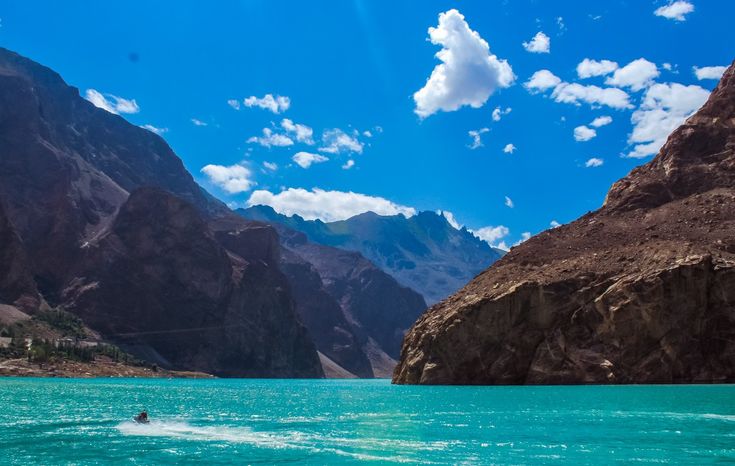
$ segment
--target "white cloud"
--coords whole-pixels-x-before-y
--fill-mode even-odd
[[[502,116],[509,114],[512,110],[512,108],[508,107],[504,108],[506,109],[501,109],[501,107],[497,107],[493,110],[492,115],[492,120],[497,122],[501,120]]]
[[[475,31],[471,30],[464,17],[455,9],[439,14],[439,23],[436,28],[430,27],[428,31],[431,43],[443,47],[435,56],[442,62],[435,67],[423,88],[416,92],[413,97],[416,105],[414,112],[421,118],[425,118],[439,111],[454,111],[466,105],[476,109],[482,107],[497,88],[507,88],[516,80],[511,67],[507,62],[490,53],[489,44]]]
[[[685,15],[686,15],[694,11],[694,5],[687,1],[680,0],[671,2],[667,5],[658,8],[654,11],[654,15],[677,21],[686,21]]]
[[[294,135],[297,141],[310,145],[314,144],[313,137],[313,129],[310,127],[302,124],[294,123],[291,119],[284,118],[281,122],[281,127],[288,132]]]
[[[712,79],[719,80],[725,72],[727,68],[726,66],[712,66],[698,67],[694,66],[693,70],[698,80]]]
[[[372,131],[366,130],[362,133],[365,137],[369,138],[373,137]]]
[[[227,102],[227,104],[233,108],[233,109],[238,110],[240,109],[240,103],[238,100],[234,99],[229,99]]]
[[[524,42],[522,44],[526,51],[533,53],[550,53],[550,37],[543,33],[544,32],[539,31],[529,42]]]
[[[594,138],[597,134],[596,130],[593,129],[586,126],[579,126],[574,129],[574,139],[581,142],[588,141]]]
[[[544,69],[536,72],[530,78],[524,85],[530,92],[542,92],[551,88],[554,88],[562,82],[561,79],[548,70]]]
[[[327,157],[321,155],[302,151],[295,154],[292,158],[293,161],[301,167],[305,169],[309,168],[312,164],[325,162],[329,160]]]
[[[210,164],[205,166],[201,170],[208,178],[210,182],[216,185],[231,194],[240,193],[248,191],[256,184],[252,177],[252,173],[250,169],[242,165],[238,164],[228,166],[214,165]]]
[[[87,100],[97,107],[114,114],[131,114],[138,113],[140,109],[135,99],[130,100],[110,94],[104,94],[94,89],[87,89],[85,97]]]
[[[589,124],[592,126],[598,128],[609,124],[613,121],[612,117],[608,116],[601,116],[596,118]]]
[[[662,147],[670,133],[679,126],[690,116],[703,105],[709,95],[709,91],[701,87],[694,85],[687,86],[675,83],[655,84],[647,90],[640,108],[633,112],[631,120],[634,125],[633,131],[629,137],[629,143],[636,144],[632,151],[625,157],[640,158],[655,154]]]
[[[141,127],[158,135],[161,135],[167,132],[168,132],[168,128],[159,128],[149,124],[146,124],[141,126]]]
[[[579,78],[583,79],[591,77],[607,75],[618,69],[618,65],[615,61],[605,60],[598,61],[586,58],[578,64],[576,70]]]
[[[530,236],[532,236],[530,232],[523,232],[521,235],[521,239],[515,243],[514,242],[514,246],[517,246],[522,243],[526,241],[532,237]]]
[[[584,102],[594,106],[603,105],[618,109],[624,109],[632,107],[629,101],[629,95],[620,89],[616,88],[602,88],[592,85],[581,85],[577,83],[567,83],[563,82],[555,87],[552,96],[556,102],[565,103],[569,103],[579,105],[580,102]]]
[[[345,170],[348,170],[355,166],[355,162],[353,159],[349,159],[343,164],[341,168]]]
[[[453,213],[449,211],[443,210],[440,210],[436,211],[437,214],[443,216],[452,227],[458,230],[461,230],[462,226],[456,219]]]
[[[497,243],[507,236],[511,232],[508,228],[502,225],[497,226],[488,226],[475,230],[471,230],[471,233],[478,238],[485,241],[491,246],[506,250],[508,249],[504,242]]]
[[[268,110],[276,114],[284,112],[290,107],[290,101],[289,97],[276,95],[275,97],[271,94],[267,94],[261,98],[254,96],[246,97],[243,102],[246,107],[256,107]]]
[[[566,27],[564,23],[563,17],[560,16],[556,18],[557,25],[559,29],[560,33],[563,33],[565,30],[566,32]]]
[[[263,164],[263,166],[267,169],[271,171],[275,171],[278,169],[278,165],[277,164],[272,162],[264,161]]]
[[[205,122],[201,120],[194,118],[192,118],[191,121],[195,126],[207,126],[209,125]]]
[[[319,219],[326,222],[343,220],[362,213],[370,211],[380,215],[393,215],[402,214],[406,216],[412,216],[416,213],[415,209],[395,203],[384,198],[351,192],[327,191],[315,187],[310,191],[300,188],[289,188],[277,194],[264,190],[255,190],[247,201],[248,206],[259,205],[268,205],[278,212],[285,215],[292,215],[296,214],[308,220]]]
[[[339,129],[335,128],[336,129],[325,130],[322,135],[322,147],[319,148],[320,151],[333,154],[347,152],[351,152],[362,153],[364,146],[356,137],[351,136]]]
[[[504,153],[513,154],[514,152],[517,148],[512,143],[508,143],[503,149],[503,151]]]
[[[603,165],[604,164],[604,160],[602,159],[593,157],[593,158],[588,159],[585,163],[585,167],[598,167]]]
[[[625,87],[629,87],[634,91],[638,91],[647,87],[653,84],[655,78],[659,76],[660,74],[655,63],[653,63],[643,58],[640,58],[631,62],[625,66],[616,70],[611,77],[606,78],[605,83],[612,86]]]
[[[557,228],[562,225],[560,223],[554,219],[552,221],[551,219],[550,226],[552,228]]]
[[[609,116],[601,116],[594,119],[589,125],[593,127],[593,128],[583,125],[574,128],[574,137],[576,141],[588,141],[592,139],[597,136],[597,132],[594,128],[598,128],[609,124],[612,122],[612,118]]]
[[[500,107],[497,107],[493,110],[492,115],[492,120],[497,122],[501,120],[502,115]]]
[[[263,135],[261,137],[253,136],[246,141],[249,143],[256,143],[262,146],[270,148],[274,146],[279,147],[286,147],[294,144],[293,140],[286,135],[275,133],[269,128],[264,128],[262,131]]]
[[[512,199],[507,196],[505,196],[505,200],[504,203],[507,207],[512,208],[514,208],[514,204],[512,200]]]
[[[478,130],[472,130],[468,131],[468,135],[472,138],[472,142],[466,146],[471,149],[476,149],[483,146],[481,135],[488,132],[490,130],[487,128],[482,128]]]

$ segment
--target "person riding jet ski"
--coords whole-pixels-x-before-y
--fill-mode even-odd
[[[136,416],[134,417],[134,421],[141,424],[147,424],[150,422],[148,418],[148,414],[146,410],[144,410]]]

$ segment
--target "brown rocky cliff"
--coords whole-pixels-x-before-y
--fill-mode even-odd
[[[570,224],[541,233],[517,247],[467,285],[463,290],[428,310],[405,337],[394,383],[453,384],[636,383],[735,382],[735,165],[735,68],[731,66],[703,108],[672,134],[660,153],[650,162],[613,185],[602,208]]]
[[[273,262],[266,262],[267,256],[245,259],[232,251],[278,250],[277,236],[253,229],[253,236],[243,229],[230,240],[230,251],[220,245],[199,212],[186,202],[158,188],[142,188],[133,192],[118,214],[108,233],[85,248],[85,255],[63,295],[65,307],[83,318],[85,322],[108,338],[142,356],[155,354],[159,362],[171,368],[203,371],[223,376],[260,377],[323,377],[316,350],[305,329],[297,320],[286,280]],[[272,243],[262,247],[269,236]]]

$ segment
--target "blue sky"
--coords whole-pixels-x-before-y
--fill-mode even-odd
[[[526,231],[534,234],[550,227],[552,221],[564,223],[600,206],[610,184],[649,159],[668,131],[701,104],[722,68],[735,58],[731,29],[735,2],[695,0],[577,1],[429,1],[413,2],[342,0],[310,2],[251,1],[203,2],[106,2],[9,0],[0,5],[0,44],[53,68],[85,95],[137,124],[156,127],[202,185],[233,206],[266,201],[285,212],[333,220],[369,208],[384,213],[442,209],[451,212],[456,220],[496,244],[513,245]],[[500,108],[499,122],[492,119],[495,108]],[[444,48],[444,63],[434,55]],[[469,131],[478,131],[478,145]],[[435,27],[433,44],[428,30]],[[274,102],[261,100],[270,93]]]

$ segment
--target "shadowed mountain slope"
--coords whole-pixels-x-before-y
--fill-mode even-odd
[[[271,227],[241,219],[197,185],[162,137],[131,124],[119,116],[93,106],[50,69],[0,47],[0,240],[0,257],[9,261],[0,265],[0,304],[16,304],[32,314],[39,302],[72,310],[109,339],[138,350],[138,355],[178,369],[194,369],[228,376],[323,377],[317,351],[296,315],[286,279],[278,269],[279,239]]]

